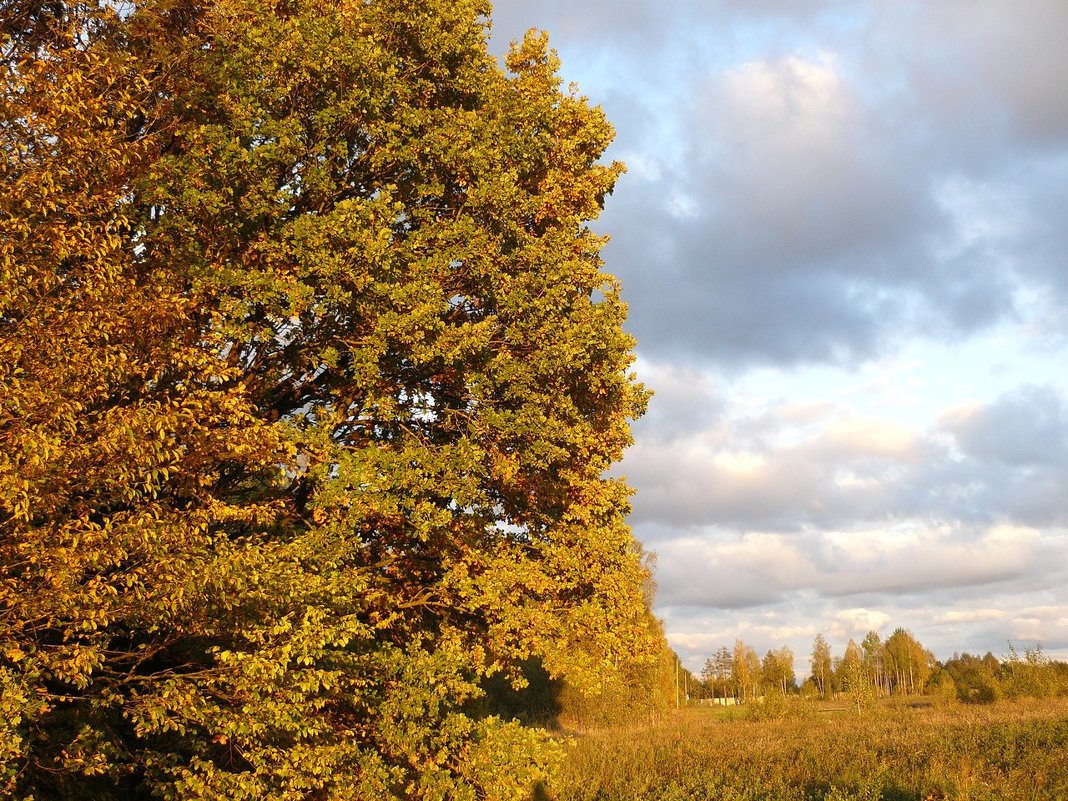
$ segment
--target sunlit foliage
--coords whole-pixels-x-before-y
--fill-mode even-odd
[[[627,421],[642,412],[646,395],[628,374],[631,341],[620,329],[625,310],[597,255],[603,240],[587,229],[622,168],[598,163],[612,132],[599,110],[560,88],[556,58],[539,35],[514,48],[504,73],[485,50],[488,4],[479,0],[380,1],[150,0],[126,3],[17,0],[4,5],[0,171],[0,794],[41,798],[506,798],[523,796],[550,771],[560,749],[539,732],[471,711],[485,677],[532,657],[579,689],[596,689],[620,667],[653,658],[657,642],[641,587],[645,573],[624,520],[629,489],[604,473],[629,442]]]

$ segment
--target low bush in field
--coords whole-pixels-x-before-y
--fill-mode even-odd
[[[1042,801],[1068,797],[1068,701],[998,703],[983,707],[900,702],[857,713],[852,709],[816,704],[763,717],[749,710],[688,709],[666,725],[641,730],[596,732],[577,738],[551,798],[557,801]]]

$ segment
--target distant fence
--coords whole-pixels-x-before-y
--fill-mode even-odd
[[[701,699],[691,698],[689,702],[690,705],[705,706],[730,706],[739,704],[738,699],[731,697],[725,698],[699,698]]]

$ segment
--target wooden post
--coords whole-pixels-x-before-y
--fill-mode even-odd
[[[679,701],[679,670],[680,662],[679,658],[676,653],[676,668],[675,673],[676,695],[676,709],[679,709],[680,704]]]

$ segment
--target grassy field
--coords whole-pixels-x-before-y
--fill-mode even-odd
[[[887,703],[859,712],[843,705],[798,702],[763,720],[742,708],[706,708],[683,710],[662,726],[622,731],[601,731],[577,736],[568,761],[553,791],[535,796],[556,801],[992,801],[1056,801],[1068,798],[1068,700],[1001,703],[986,706],[936,705],[918,701]]]

